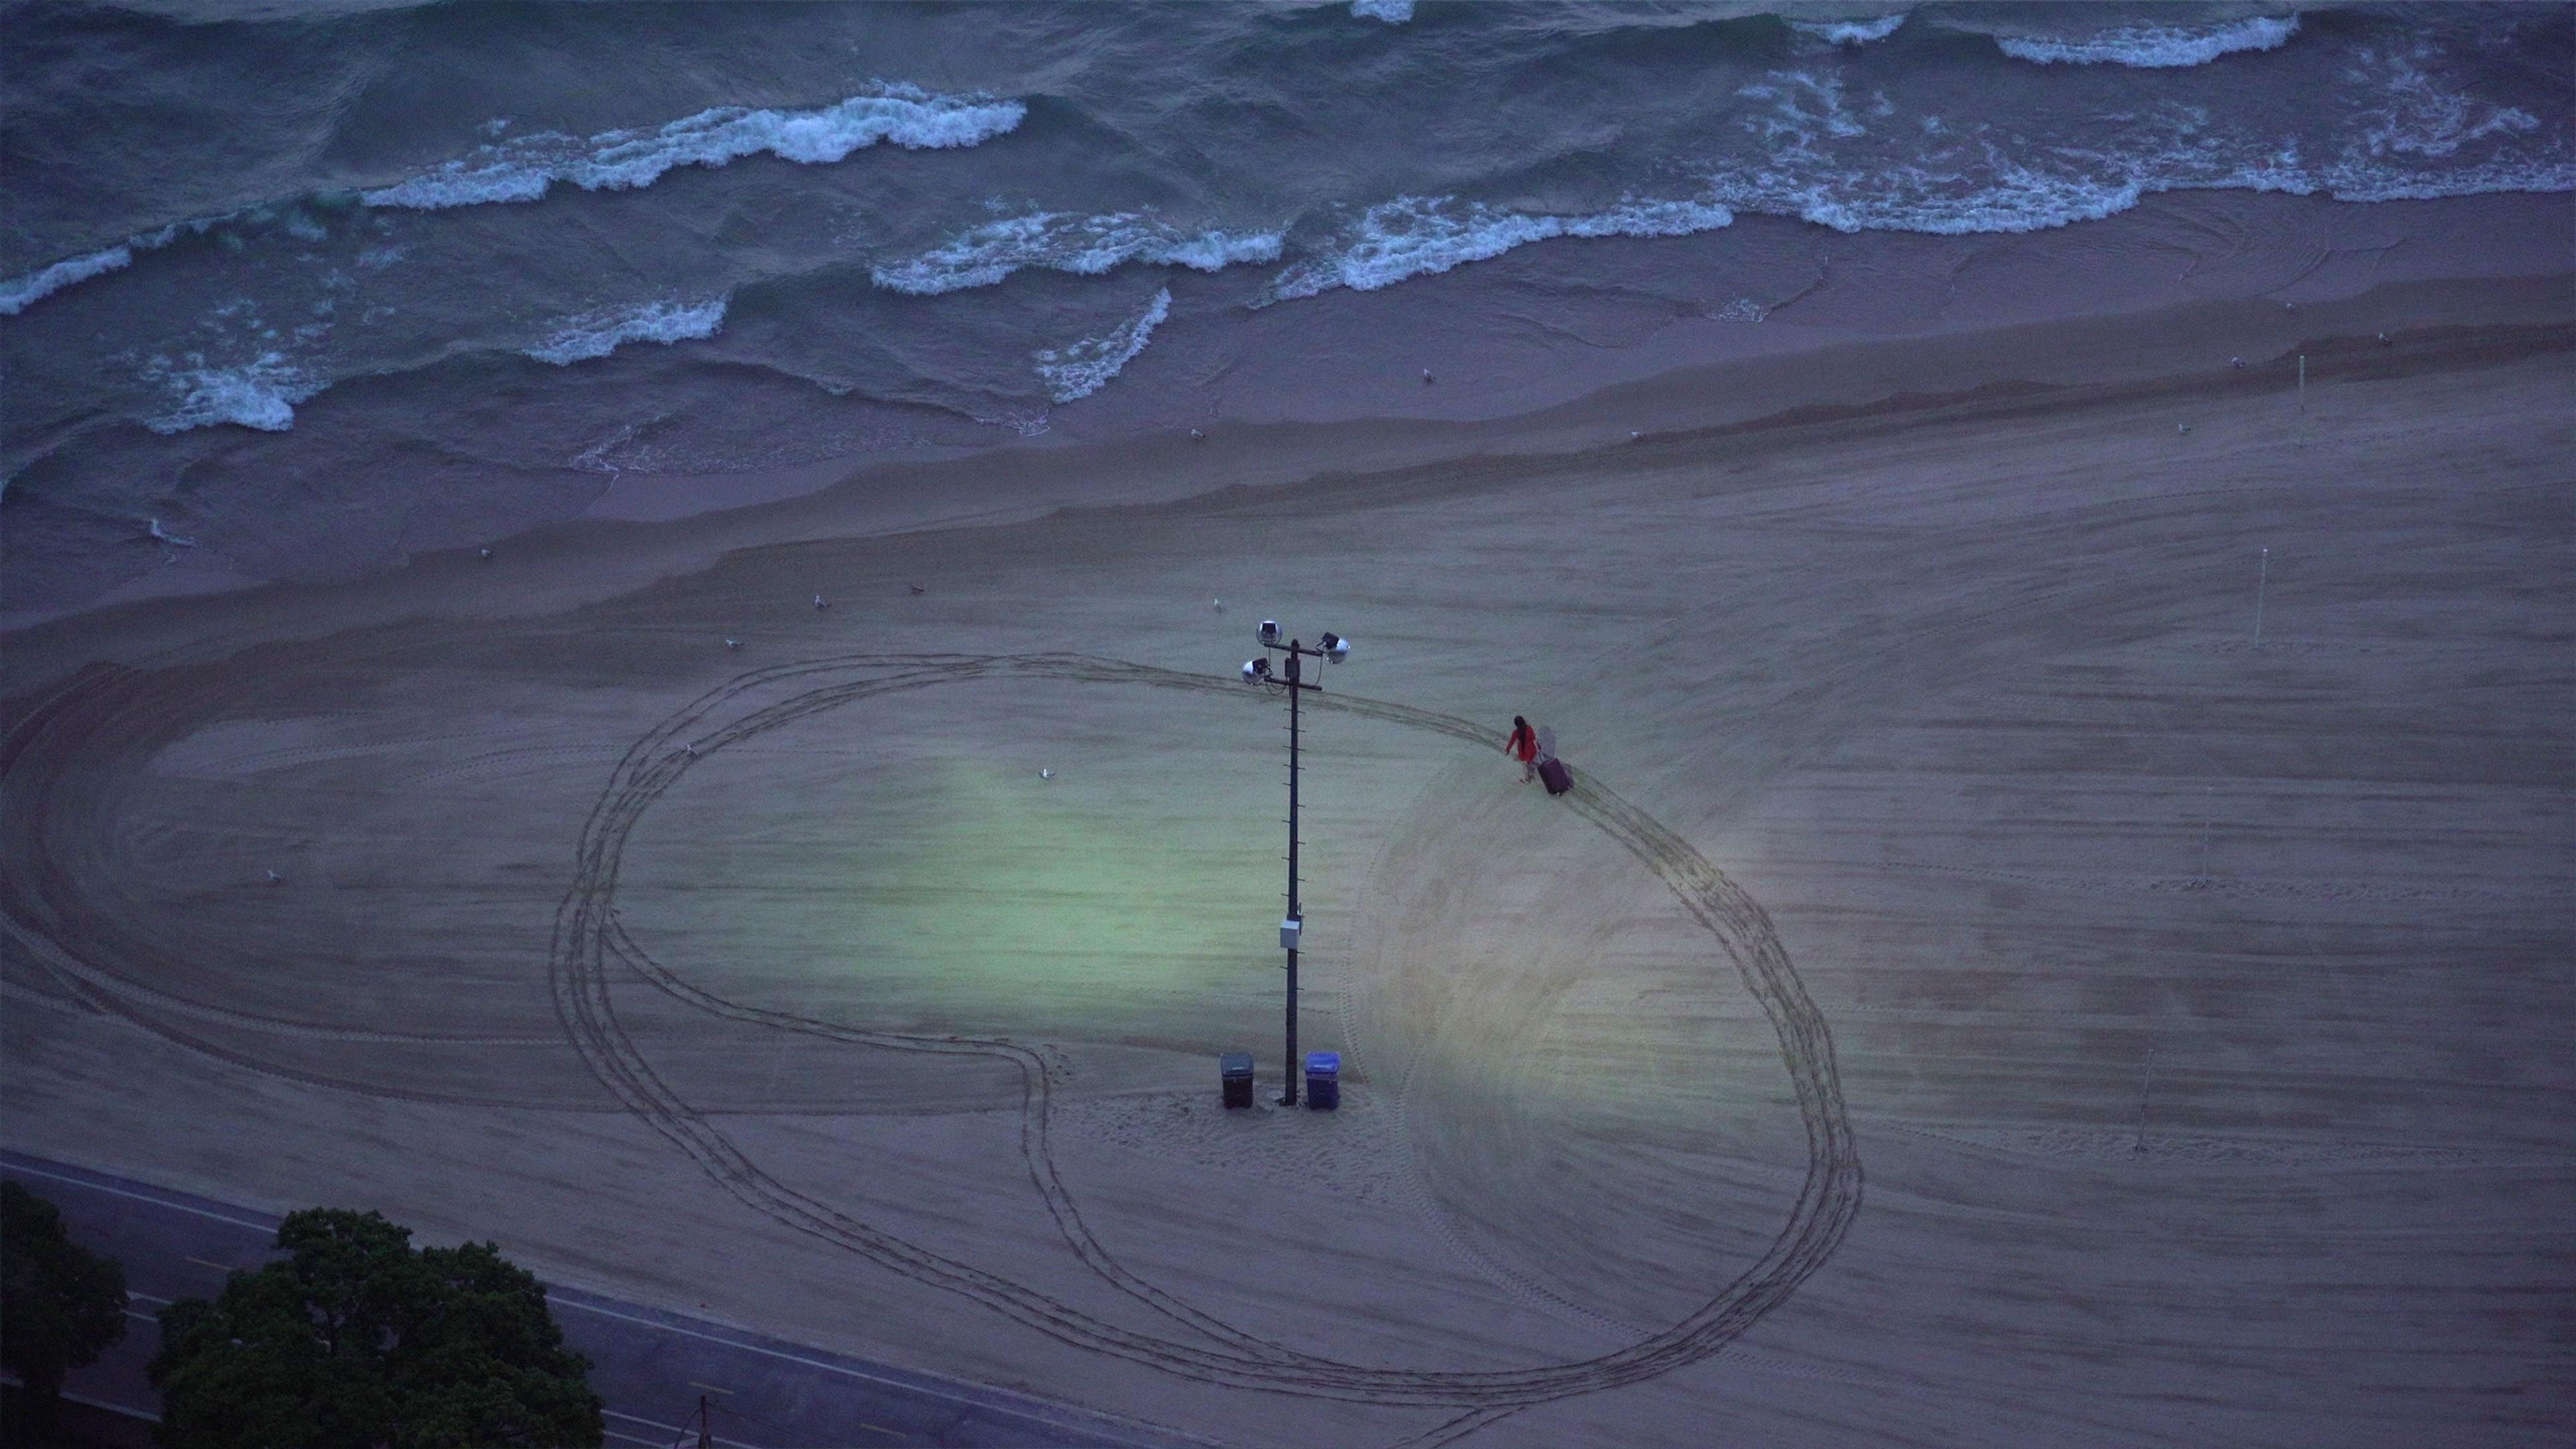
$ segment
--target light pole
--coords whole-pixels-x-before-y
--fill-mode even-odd
[[[1296,1106],[1301,1066],[1297,1048],[1297,971],[1302,922],[1298,869],[1299,836],[1300,696],[1307,690],[1321,690],[1321,663],[1348,658],[1349,641],[1328,631],[1320,636],[1318,648],[1308,648],[1295,638],[1281,644],[1277,621],[1263,620],[1257,636],[1264,649],[1285,654],[1284,667],[1275,673],[1267,656],[1247,661],[1241,670],[1244,680],[1284,688],[1289,702],[1287,907],[1279,938],[1286,955],[1285,1048],[1286,1083],[1280,1105]],[[1317,679],[1303,678],[1302,659],[1317,659]]]

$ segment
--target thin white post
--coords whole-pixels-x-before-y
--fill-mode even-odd
[[[2264,547],[2260,554],[2257,607],[2254,625],[2254,644],[2259,648],[2261,641],[2264,600],[2268,579],[2268,547]]]
[[[2298,409],[2304,415],[2305,407],[2305,390],[2307,367],[2307,360],[2304,354],[2298,356]]]

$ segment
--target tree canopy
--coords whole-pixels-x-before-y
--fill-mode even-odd
[[[90,1363],[125,1334],[127,1297],[122,1269],[116,1261],[88,1251],[69,1241],[57,1206],[11,1180],[0,1183],[0,1363],[19,1376],[37,1413],[45,1412],[57,1397],[67,1370]]]
[[[160,1314],[163,1348],[148,1370],[164,1397],[162,1439],[174,1449],[253,1449],[287,1443],[321,1449],[475,1449],[479,1446],[597,1446],[603,1439],[602,1401],[586,1385],[587,1359],[566,1349],[536,1277],[506,1261],[493,1243],[413,1250],[409,1231],[375,1214],[315,1208],[285,1218],[276,1245],[290,1256],[255,1270],[234,1272],[218,1298],[175,1302]]]

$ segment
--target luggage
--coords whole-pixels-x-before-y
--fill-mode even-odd
[[[1551,796],[1564,794],[1572,788],[1572,778],[1569,770],[1561,760],[1551,758],[1539,763],[1538,773],[1548,792]]]

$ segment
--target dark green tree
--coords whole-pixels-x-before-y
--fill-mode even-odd
[[[0,1183],[0,1361],[25,1384],[30,1415],[42,1423],[50,1417],[67,1370],[89,1364],[125,1334],[126,1289],[122,1269],[114,1260],[89,1252],[68,1240],[57,1207],[12,1180]]]
[[[148,1372],[165,1397],[160,1438],[174,1449],[260,1449],[287,1444],[319,1449],[479,1449],[483,1446],[598,1446],[604,1437],[602,1402],[586,1385],[587,1359],[566,1349],[535,1276],[507,1262],[490,1243],[412,1250],[409,1231],[372,1212],[313,1209],[285,1218],[276,1245],[290,1257],[232,1275],[217,1299],[173,1302],[160,1316],[163,1346]]]

